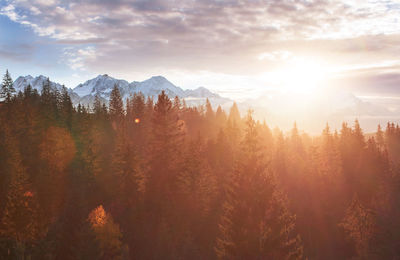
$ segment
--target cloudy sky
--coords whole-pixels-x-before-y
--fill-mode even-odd
[[[34,76],[44,74],[53,80],[72,87],[99,74],[107,74],[130,81],[143,80],[154,75],[163,75],[175,84],[185,88],[204,86],[223,95],[237,99],[254,98],[283,90],[296,92],[318,91],[324,88],[333,88],[351,93],[364,101],[384,106],[391,111],[398,109],[400,94],[400,2],[395,0],[344,0],[340,1],[318,0],[108,0],[0,0],[0,70],[9,69],[13,77],[30,74]]]

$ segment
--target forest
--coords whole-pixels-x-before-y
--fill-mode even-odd
[[[356,119],[352,124],[345,123],[336,131],[326,126],[317,137],[299,131],[295,123],[290,132],[285,133],[253,118],[252,111],[241,116],[236,103],[226,112],[221,107],[213,108],[209,102],[200,107],[188,107],[183,100],[167,96],[164,92],[153,99],[137,94],[123,101],[117,87],[113,88],[109,105],[102,104],[97,97],[93,107],[73,106],[66,89],[60,93],[51,88],[48,80],[40,94],[28,86],[23,93],[7,94],[0,106],[0,259],[400,259],[400,127],[390,122],[383,126],[377,126],[376,133],[364,133]]]

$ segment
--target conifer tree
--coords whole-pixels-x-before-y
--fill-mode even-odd
[[[102,113],[102,105],[99,94],[96,94],[94,100],[93,109],[93,113],[94,111],[95,115],[100,116]]]
[[[115,194],[119,193],[118,200],[123,201],[122,206],[127,208],[136,206],[134,204],[138,199],[139,191],[143,191],[143,176],[139,166],[139,160],[133,145],[129,140],[127,134],[126,129],[123,128],[116,132],[115,147],[112,156],[113,174],[115,178],[115,183],[117,184]]]
[[[132,119],[134,120],[139,119],[139,122],[145,120],[145,111],[146,107],[145,100],[143,94],[139,93],[134,95],[131,102],[132,114]]]
[[[173,105],[174,110],[178,113],[181,111],[182,107],[181,101],[180,100],[178,96],[175,96],[174,100]]]
[[[145,148],[148,142],[148,136],[147,132],[149,131],[151,122],[151,112],[152,108],[146,108],[145,98],[143,94],[139,93],[140,94],[135,94],[129,102],[130,104],[130,111],[129,115],[127,114],[128,131],[128,135],[131,136],[132,144],[137,154],[138,158],[143,158],[145,153]]]
[[[292,145],[292,149],[296,155],[301,156],[301,157],[305,155],[305,151],[302,139],[301,138],[299,131],[297,127],[297,123],[295,122],[291,131],[290,142],[291,147]]]
[[[260,156],[260,149],[257,140],[258,134],[250,112],[247,118],[245,136],[242,143],[242,153],[231,178],[231,184],[228,190],[228,196],[226,201],[223,206],[223,211],[220,224],[219,223],[220,232],[215,249],[218,259],[298,259],[302,257],[302,248],[300,239],[293,234],[295,216],[289,214],[282,196],[277,189],[271,174]]]
[[[361,149],[365,148],[365,139],[360,125],[358,120],[355,120],[354,128],[353,133],[353,140],[355,147]]]
[[[206,100],[206,113],[205,115],[208,121],[211,122],[215,119],[214,118],[215,115],[210,102],[208,98]]]
[[[15,247],[14,249],[18,258],[23,258],[25,254],[28,243],[33,243],[40,237],[40,227],[38,219],[38,205],[36,195],[34,191],[25,169],[22,164],[20,155],[15,138],[10,133],[7,129],[5,133],[7,137],[6,142],[7,152],[6,167],[11,176],[9,187],[7,192],[7,196],[3,216],[1,220],[0,231],[1,234],[11,239],[15,242]]]
[[[235,124],[240,124],[241,119],[239,110],[237,105],[236,102],[234,102],[230,110],[229,116],[228,119],[232,124],[237,123]]]
[[[11,96],[16,93],[15,89],[13,86],[13,81],[7,69],[6,72],[3,78],[3,79],[0,92],[0,98],[2,98],[6,100],[8,103],[11,99]]]
[[[53,123],[57,119],[58,115],[58,110],[60,106],[58,103],[59,97],[58,98],[59,93],[56,89],[52,89],[51,83],[49,78],[47,78],[43,83],[40,99],[40,112],[43,116],[43,121],[41,125],[44,129],[45,129]]]
[[[386,148],[385,147],[384,132],[383,132],[380,124],[378,124],[376,135],[376,139],[378,146],[382,149]]]
[[[225,126],[227,118],[225,111],[222,110],[221,106],[218,106],[215,116],[217,127],[219,128],[218,130],[224,126]]]
[[[182,134],[178,119],[174,110],[171,102],[166,94],[163,92],[158,96],[158,100],[154,108],[154,112],[152,120],[152,124],[151,143],[149,148],[150,163],[152,170],[151,172],[158,175],[165,174],[165,176],[160,176],[161,180],[154,176],[148,176],[158,182],[165,178],[169,179],[170,178],[166,175],[173,174],[173,169],[178,166],[176,161],[180,158],[178,155],[180,151],[179,146],[182,139]],[[160,187],[159,191],[165,188]]]
[[[121,122],[123,117],[124,117],[124,111],[122,98],[119,90],[117,85],[114,85],[114,87],[110,95],[110,101],[109,108],[111,119],[116,122],[119,123]]]
[[[370,246],[369,244],[374,232],[375,224],[375,213],[370,209],[366,207],[360,201],[355,195],[350,205],[346,211],[346,214],[340,226],[343,227],[348,236],[352,239],[355,244],[356,249],[359,259],[370,259],[370,251],[369,253]]]
[[[151,249],[148,253],[155,258],[160,257],[164,254],[172,254],[178,244],[170,244],[177,241],[172,239],[175,235],[171,226],[171,221],[174,221],[173,215],[175,214],[174,209],[176,206],[177,186],[177,180],[179,169],[181,166],[181,157],[182,135],[181,127],[171,102],[164,90],[159,96],[153,112],[151,134],[151,138],[148,150],[146,193],[146,203],[149,208],[147,217],[151,223],[149,227],[149,235],[155,242],[159,246],[157,250]]]
[[[320,171],[323,175],[327,175],[332,180],[341,181],[342,167],[340,157],[339,148],[337,143],[335,143],[335,140],[330,131],[328,123],[323,131],[322,137],[320,165],[319,166]]]
[[[70,96],[66,87],[64,85],[61,92],[61,98],[60,96],[61,101],[60,106],[61,104],[61,111],[62,119],[64,122],[67,128],[71,130],[72,126],[73,106]]]

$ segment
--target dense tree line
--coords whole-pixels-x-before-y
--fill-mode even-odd
[[[254,120],[251,112],[242,118],[235,103],[227,115],[221,106],[214,110],[209,102],[199,107],[188,107],[178,98],[171,100],[164,92],[154,99],[138,94],[123,102],[117,87],[112,90],[109,106],[102,104],[97,96],[93,107],[73,106],[66,89],[60,93],[52,89],[48,80],[40,93],[28,86],[23,93],[11,95],[10,88],[3,87],[4,99],[0,107],[0,256],[5,259],[317,259],[400,259],[400,127],[389,122],[384,132],[380,126],[375,135],[365,135],[357,122],[351,127],[344,123],[339,132],[325,128],[320,136],[312,137],[299,132],[295,124],[290,134],[284,134],[278,129],[271,130],[266,124]]]

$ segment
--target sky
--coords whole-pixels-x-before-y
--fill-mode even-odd
[[[400,110],[400,0],[344,0],[338,1],[318,0],[79,0],[0,0],[0,71],[8,68],[14,78],[23,75],[47,75],[52,80],[72,88],[81,83],[100,74],[107,74],[117,78],[140,81],[155,75],[162,75],[183,89],[204,86],[224,96],[245,102],[250,99],[263,105],[266,99],[274,99],[273,106],[280,104],[280,100],[293,101],[293,97],[307,97],[307,102],[324,92],[324,99],[333,95],[339,104],[344,96],[359,107],[345,115],[351,115],[379,118],[379,122],[394,117]]]

